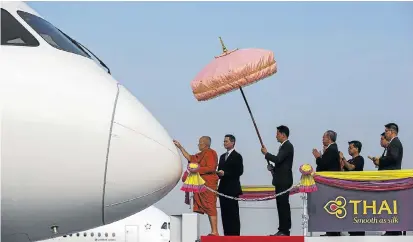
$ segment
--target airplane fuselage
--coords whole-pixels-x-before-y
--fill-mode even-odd
[[[0,51],[1,81],[1,145],[2,241],[35,241],[95,227],[113,222],[145,209],[165,196],[177,183],[182,171],[182,167],[179,155],[167,132],[145,107],[123,86],[92,60],[90,56],[24,3],[8,2],[2,4],[2,43]]]

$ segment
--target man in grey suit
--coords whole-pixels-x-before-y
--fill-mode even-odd
[[[317,149],[313,149],[312,153],[316,160],[316,172],[337,171],[341,171],[341,164],[340,157],[337,144],[336,143],[337,137],[337,133],[332,130],[328,130],[323,134],[322,141],[324,148],[324,152],[322,155]],[[325,234],[320,236],[341,236],[341,232],[330,231]]]

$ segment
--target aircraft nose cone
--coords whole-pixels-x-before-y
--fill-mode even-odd
[[[163,127],[141,103],[124,87],[120,86],[114,119],[106,173],[106,180],[104,192],[104,221],[106,224],[123,218],[138,212],[158,201],[174,188],[181,176],[182,172],[182,164],[177,150],[173,143],[171,138]]]

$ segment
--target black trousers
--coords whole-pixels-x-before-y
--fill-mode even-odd
[[[239,205],[238,201],[230,199],[224,197],[220,197],[219,200],[220,201],[221,215],[224,233],[225,236],[240,236],[240,224]]]
[[[289,198],[289,192],[288,192],[284,194],[276,197],[277,211],[278,212],[279,226],[278,230],[288,235],[290,234],[291,224],[291,212]],[[288,186],[276,185],[276,194],[278,194],[290,188],[290,186]]]

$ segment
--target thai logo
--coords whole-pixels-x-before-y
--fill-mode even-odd
[[[340,196],[339,196],[334,200],[332,200],[326,203],[324,207],[324,208],[328,214],[335,215],[338,219],[342,219],[347,216],[347,212],[345,208],[346,204],[346,200],[344,197]]]

